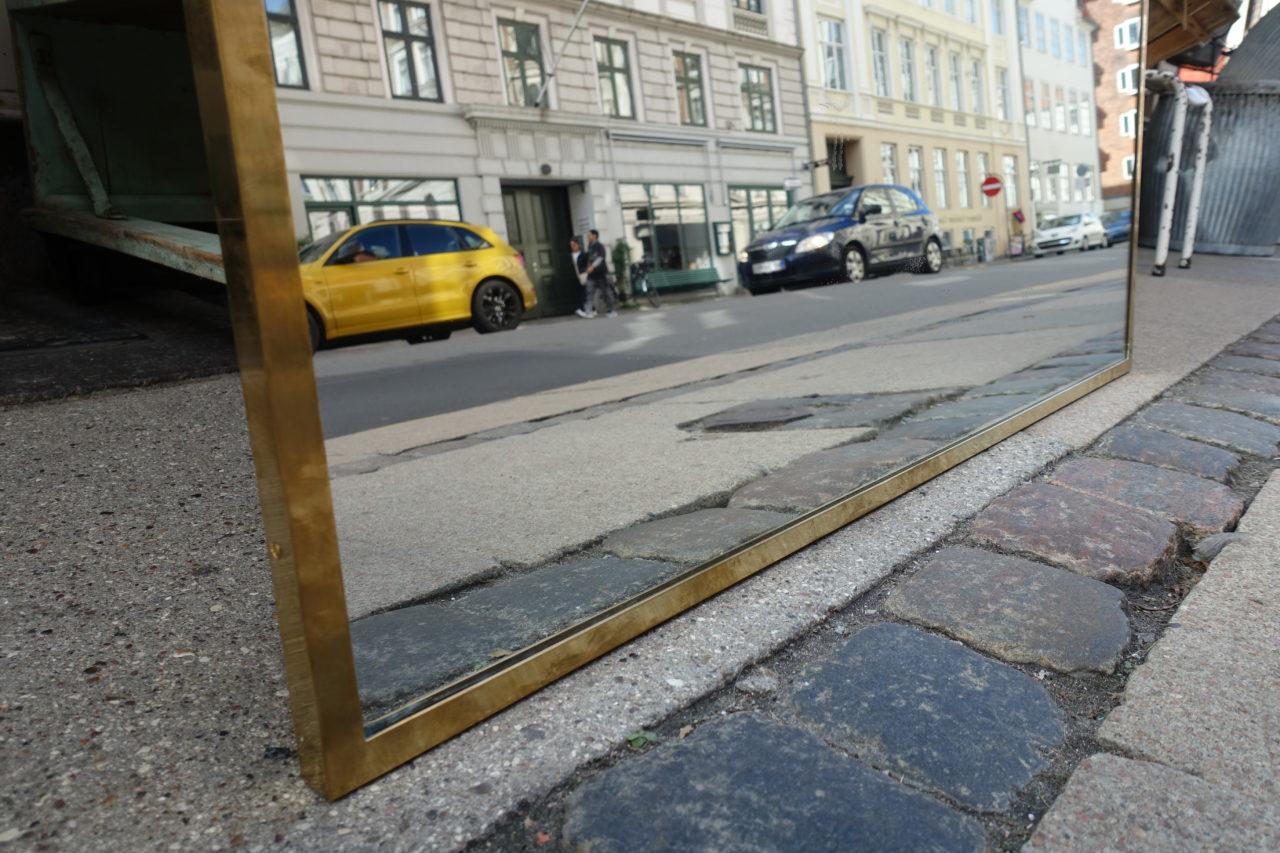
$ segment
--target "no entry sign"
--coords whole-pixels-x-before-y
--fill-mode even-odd
[[[1002,182],[999,177],[992,175],[985,178],[981,185],[981,190],[983,194],[989,197],[993,197],[1001,191],[1002,187]]]

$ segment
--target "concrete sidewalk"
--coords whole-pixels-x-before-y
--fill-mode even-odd
[[[18,849],[165,848],[436,849],[456,847],[496,831],[486,843],[539,844],[540,818],[607,764],[625,765],[627,734],[655,729],[665,745],[698,742],[678,738],[686,710],[731,694],[719,692],[755,663],[809,635],[835,647],[852,641],[856,618],[875,618],[858,597],[957,532],[957,524],[1067,455],[1082,449],[1280,309],[1274,285],[1280,265],[1271,260],[1203,258],[1194,271],[1156,280],[1139,276],[1136,372],[467,732],[336,804],[321,802],[297,778],[251,470],[237,387],[225,379],[2,411],[4,442],[0,447],[0,525],[4,530],[5,585],[0,636],[5,655],[0,713],[0,841]],[[833,792],[863,790],[945,817],[932,793],[884,788],[896,778],[855,772]],[[1079,759],[1098,746],[1069,738],[1035,802],[1044,807]],[[997,838],[993,814],[960,811],[956,839]],[[1083,700],[1067,707],[1067,729],[1108,709]],[[1055,738],[1050,724],[1030,739],[1032,749]],[[784,744],[793,756],[816,747],[798,741]],[[1024,818],[1012,838],[1026,837],[1036,820]],[[1159,589],[1147,606],[1166,604]],[[1080,676],[1047,674],[1049,683]]]

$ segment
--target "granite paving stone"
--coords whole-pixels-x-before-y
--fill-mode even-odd
[[[956,642],[893,623],[881,623],[859,631],[831,655],[803,673],[789,701],[799,716],[817,726],[829,741],[848,747],[865,760],[887,767],[978,810],[1004,811],[1021,788],[1047,765],[1046,754],[1061,743],[1065,735],[1063,715],[1040,683],[1015,669],[985,657]]]
[[[1093,452],[1182,471],[1224,482],[1242,462],[1239,456],[1229,451],[1151,428],[1125,425],[1109,430],[1094,448]]]
[[[965,398],[999,395],[1010,395],[1033,394],[1043,396],[1052,391],[1070,384],[1092,372],[1092,368],[1082,367],[1072,367],[1057,369],[1028,370],[1006,376],[985,385],[975,387],[965,394]]]
[[[1103,352],[1088,354],[1077,354],[1063,355],[1048,359],[1035,365],[1035,369],[1042,369],[1060,367],[1073,367],[1086,366],[1098,369],[1118,361],[1118,354],[1112,350]]]
[[[1055,469],[1050,478],[1051,482],[1158,515],[1166,519],[1188,525],[1199,535],[1220,532],[1234,525],[1243,511],[1244,501],[1226,486],[1188,473],[1168,470],[1134,461],[1087,458],[1069,460]]]
[[[732,507],[705,509],[642,523],[611,534],[601,546],[601,550],[619,557],[661,560],[679,564],[693,564],[705,562],[756,536],[785,524],[795,516],[788,513]]]
[[[973,541],[1024,554],[1030,554],[1084,576],[1103,581],[1145,585],[1151,581],[1176,553],[1177,528],[1171,523],[1144,512],[1070,489],[1042,482],[1026,483],[994,501],[976,517],[971,534]]]
[[[1271,458],[1275,455],[1280,441],[1280,427],[1240,414],[1167,400],[1162,400],[1147,407],[1138,414],[1136,422],[1152,426],[1184,437],[1222,446],[1235,451]]]
[[[1222,355],[1213,359],[1209,364],[1213,368],[1255,373],[1275,377],[1280,377],[1280,361],[1266,359],[1254,357]]]
[[[1109,585],[1062,570],[1024,559],[956,545],[934,554],[917,574],[893,591],[886,604],[897,617],[946,633],[978,649],[1011,662],[1035,664],[1063,672],[1085,670],[1112,673],[1129,641],[1129,624],[1122,607],[1123,593]]]
[[[921,439],[944,442],[967,435],[996,419],[994,415],[968,415],[970,416],[933,419],[911,419],[892,428],[883,433],[884,438],[899,439]]]
[[[1219,385],[1189,384],[1177,388],[1175,392],[1176,396],[1188,402],[1203,406],[1229,410],[1264,419],[1273,422],[1280,422],[1280,396],[1271,394]]]
[[[1082,355],[1105,354],[1114,354],[1118,357],[1124,350],[1124,339],[1112,339],[1104,340],[1098,339],[1092,341],[1088,341],[1081,345],[1065,351],[1062,355]]]
[[[975,416],[984,416],[989,419],[1011,414],[1018,409],[1040,399],[1042,395],[1035,393],[1028,393],[971,398],[942,403],[927,408],[913,416],[912,421],[947,418],[961,418]]]
[[[1085,759],[1072,774],[1064,790],[1043,817],[1030,840],[1022,849],[1028,853],[1094,853],[1098,851],[1120,851],[1136,853],[1177,853],[1200,850],[1242,851],[1280,849],[1280,810],[1275,804],[1258,801],[1163,765],[1101,753]]]
[[[907,463],[925,456],[939,445],[935,442],[913,439],[882,438],[817,452],[806,456],[739,489],[730,500],[729,506],[799,511],[809,510],[841,497]]]
[[[1194,383],[1215,387],[1223,385],[1240,389],[1275,395],[1280,395],[1280,378],[1255,373],[1227,370],[1210,369],[1198,373],[1194,378]]]
[[[765,400],[741,404],[706,417],[700,423],[701,428],[708,431],[745,431],[765,429],[777,426],[807,417],[811,414],[810,404],[801,400]]]
[[[975,851],[985,848],[985,834],[980,823],[900,784],[829,747],[811,734],[748,713],[703,724],[683,741],[660,745],[644,756],[609,768],[583,784],[568,799],[564,829],[566,848],[594,853],[629,853],[636,850],[761,851]]]
[[[1245,340],[1229,348],[1230,353],[1243,356],[1273,360],[1280,360],[1280,344],[1266,342],[1255,340]]]
[[[901,417],[914,409],[925,405],[941,396],[938,392],[912,392],[908,393],[856,396],[837,398],[818,397],[813,400],[810,417],[787,424],[784,429],[845,428],[874,426]]]

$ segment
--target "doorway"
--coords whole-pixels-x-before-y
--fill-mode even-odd
[[[502,191],[504,211],[508,232],[508,242],[524,255],[527,271],[537,293],[539,305],[530,316],[551,316],[569,313],[582,305],[582,291],[569,254],[568,241],[572,236],[567,187],[517,186],[504,186]]]

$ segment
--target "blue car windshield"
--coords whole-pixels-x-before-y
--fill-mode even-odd
[[[851,213],[856,202],[857,192],[850,194],[824,194],[801,201],[792,206],[781,219],[774,224],[775,229],[799,223],[811,221],[831,216],[846,215]]]

